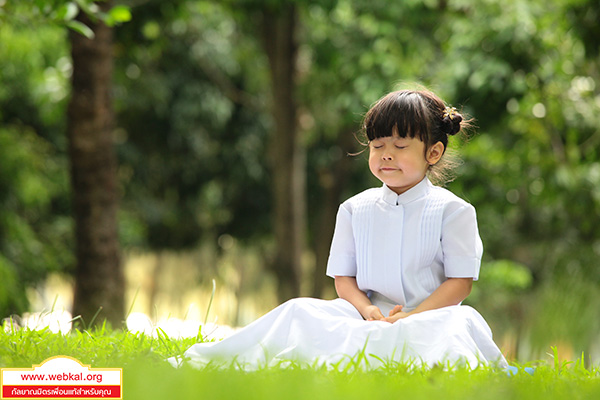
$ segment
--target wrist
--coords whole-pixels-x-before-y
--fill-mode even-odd
[[[363,306],[358,310],[363,317],[363,318],[367,319],[370,317],[374,306],[372,304],[368,304]]]
[[[418,310],[418,309],[414,309],[405,313],[410,316],[411,315],[417,314],[421,312],[421,311]]]

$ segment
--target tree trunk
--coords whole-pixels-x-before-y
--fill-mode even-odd
[[[304,244],[305,222],[305,150],[300,141],[297,126],[297,106],[295,96],[297,48],[295,33],[297,24],[297,13],[294,4],[286,4],[276,11],[263,10],[262,32],[263,43],[269,60],[272,96],[272,112],[274,124],[270,144],[270,158],[273,183],[274,208],[273,212],[276,252],[272,268],[278,279],[278,295],[280,302],[300,295],[301,269],[301,260]]]
[[[89,326],[97,313],[96,323],[106,320],[116,327],[121,327],[124,317],[124,276],[120,259],[117,216],[118,205],[117,166],[112,137],[113,123],[113,112],[110,93],[113,64],[111,29],[101,22],[93,23],[81,12],[77,19],[91,27],[95,34],[93,41],[75,32],[69,33],[73,66],[71,98],[68,107],[68,118],[67,131],[69,143],[73,208],[75,223],[77,266],[76,264],[73,315],[82,317],[85,326]],[[111,7],[111,1],[97,3],[104,12]]]
[[[312,237],[314,238],[313,247],[315,255],[315,267],[311,297],[321,298],[324,294],[325,285],[334,282],[325,275],[334,230],[336,221],[337,211],[342,200],[341,196],[349,177],[354,159],[347,154],[352,153],[355,145],[355,136],[351,133],[352,129],[342,130],[338,135],[337,144],[343,153],[342,157],[325,170],[319,172],[319,179],[320,185],[324,193],[324,198],[319,209],[318,222],[314,228]]]

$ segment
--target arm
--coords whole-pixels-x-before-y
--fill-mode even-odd
[[[403,312],[401,307],[397,306],[391,311],[390,316],[384,319],[392,323],[398,320],[424,311],[431,310],[453,305],[457,305],[465,299],[471,293],[473,278],[449,278],[438,287],[435,291],[413,310],[409,312]]]
[[[335,275],[335,285],[336,291],[339,297],[351,303],[359,312],[365,320],[373,321],[374,320],[384,320],[384,317],[379,308],[372,304],[370,300],[365,293],[358,288],[355,277],[343,276],[339,276]]]

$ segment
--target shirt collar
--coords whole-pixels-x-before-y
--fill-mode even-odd
[[[382,199],[387,203],[391,205],[396,206],[400,205],[407,204],[422,197],[428,193],[432,184],[426,176],[423,180],[416,185],[405,192],[399,195],[392,190],[384,184],[382,188]]]

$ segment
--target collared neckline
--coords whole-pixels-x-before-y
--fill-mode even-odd
[[[428,178],[426,176],[423,180],[416,185],[405,192],[399,195],[397,194],[385,184],[383,184],[382,191],[382,199],[387,203],[393,206],[395,206],[407,204],[422,197],[429,192],[430,188],[432,185]]]

